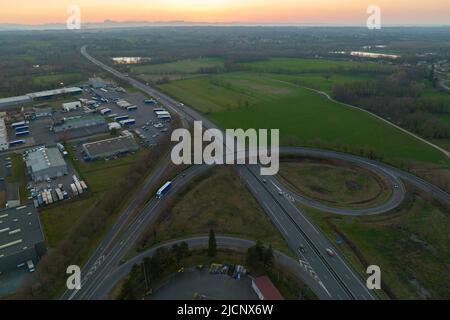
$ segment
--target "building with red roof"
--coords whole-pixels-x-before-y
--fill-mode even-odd
[[[284,300],[284,299],[278,290],[267,276],[262,276],[256,278],[252,280],[252,287],[260,299],[261,300]]]

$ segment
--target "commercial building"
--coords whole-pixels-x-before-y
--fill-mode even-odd
[[[26,165],[29,173],[34,181],[42,181],[46,180],[50,178],[60,177],[68,174],[68,168],[66,163],[61,153],[58,148],[49,148],[42,147],[30,150],[24,152]]]
[[[5,150],[7,150],[9,147],[8,137],[7,134],[7,130],[4,118],[2,117],[0,117],[0,151]]]
[[[80,129],[92,127],[102,127],[106,132],[108,129],[106,120],[101,116],[96,115],[92,116],[80,116],[68,118],[58,119],[59,123],[53,126],[53,131],[56,133],[77,129]]]
[[[90,143],[83,144],[82,146],[87,160],[93,160],[106,158],[135,151],[139,149],[139,147],[131,133],[122,136]]]
[[[74,102],[63,103],[62,105],[62,108],[64,112],[68,112],[76,110],[82,106],[80,101],[76,101]]]
[[[27,95],[4,98],[0,98],[0,109],[5,109],[14,107],[20,105],[31,103],[34,101],[44,100],[53,98],[57,96],[69,96],[81,94],[84,91],[78,87],[71,87],[69,88],[63,88],[32,93],[25,94]]]
[[[0,273],[4,273],[15,270],[18,268],[27,268],[27,262],[31,260],[35,265],[45,253],[46,249],[43,233],[38,214],[32,203],[20,207],[10,208],[0,211]]]
[[[18,105],[31,103],[32,101],[31,97],[30,97],[26,95],[22,96],[18,96],[5,98],[1,98],[0,101],[0,109],[5,109],[16,106]]]
[[[284,300],[284,299],[278,290],[273,284],[271,280],[266,276],[261,276],[263,277],[258,277],[252,280],[252,287],[258,296],[260,300]]]

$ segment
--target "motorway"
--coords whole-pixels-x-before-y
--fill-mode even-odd
[[[298,207],[295,200],[288,196],[289,190],[274,178],[260,177],[258,165],[240,165],[238,168],[243,181],[279,230],[292,250],[298,257],[298,265],[305,271],[301,277],[321,299],[361,299],[368,300],[377,299],[377,295],[366,288],[365,283],[358,272],[354,271],[324,234],[314,226]],[[113,228],[102,241],[83,269],[83,278],[81,290],[65,292],[61,299],[100,299],[106,297],[100,288],[109,287],[115,281],[113,277],[123,258],[144,231],[149,222],[164,208],[165,203],[194,177],[208,169],[206,165],[193,166],[173,180],[173,188],[166,197],[160,199],[152,198],[130,224],[126,224],[130,215],[144,200],[148,188],[164,171],[166,164],[163,162],[153,175],[148,178],[145,186],[133,200],[129,207],[123,211]],[[392,183],[398,184],[398,190],[392,198],[394,202],[391,206],[404,197],[404,187],[399,178],[412,180],[415,184],[429,190],[438,198],[450,202],[448,194],[437,188],[413,176],[391,167],[366,159],[344,154],[321,150],[304,148],[288,148],[282,152],[314,155],[342,157],[348,161],[358,161],[382,171],[389,176]],[[82,47],[82,54],[93,63],[159,100],[163,105],[186,121],[201,120],[205,128],[218,128],[213,123],[197,112],[187,107],[180,107],[180,103],[148,86],[126,76],[96,60],[86,52],[86,47]],[[330,258],[326,253],[326,248],[330,248],[337,254]],[[300,244],[307,250],[304,254],[298,251]]]

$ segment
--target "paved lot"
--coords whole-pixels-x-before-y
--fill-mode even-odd
[[[148,298],[151,300],[192,300],[195,294],[203,295],[207,300],[259,300],[251,285],[251,279],[243,276],[240,280],[236,280],[226,275],[212,275],[208,271],[192,269],[186,272],[175,276],[164,286]]]
[[[29,274],[30,274],[26,268],[20,268],[15,271],[6,273],[7,274],[0,274],[0,299],[5,296],[14,293],[21,285],[26,279]]]

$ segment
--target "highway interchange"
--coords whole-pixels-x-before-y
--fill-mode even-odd
[[[450,196],[438,188],[410,174],[381,163],[352,155],[330,151],[308,148],[283,148],[280,153],[316,157],[338,159],[355,163],[385,177],[391,186],[392,194],[388,201],[378,207],[352,210],[329,207],[297,194],[288,188],[275,177],[260,177],[258,165],[239,165],[238,169],[242,180],[281,233],[289,246],[298,258],[294,265],[290,262],[304,281],[316,294],[320,299],[355,300],[373,300],[379,297],[367,288],[361,274],[355,271],[329,240],[306,216],[296,204],[300,203],[333,213],[352,215],[368,215],[384,213],[398,206],[404,198],[405,188],[402,179],[429,193],[439,200],[450,205]],[[66,291],[60,299],[104,299],[117,281],[125,275],[133,260],[121,265],[122,260],[138,239],[148,225],[159,213],[169,198],[189,183],[193,178],[209,169],[206,165],[192,166],[173,179],[173,187],[166,197],[160,199],[152,198],[138,214],[134,215],[156,183],[163,175],[169,161],[161,161],[158,168],[147,179],[139,193],[133,198],[128,207],[124,209],[119,218],[100,243],[82,270],[82,290]],[[157,99],[172,112],[177,114],[185,123],[200,119],[206,129],[218,127],[202,115],[154,89],[113,69],[90,56],[84,46],[81,53],[91,62]],[[245,240],[220,239],[222,245],[244,248],[249,245]],[[326,248],[330,248],[337,254],[333,257],[327,256]],[[190,240],[192,245],[200,245],[203,240]],[[304,253],[299,250],[300,246],[304,247]]]

